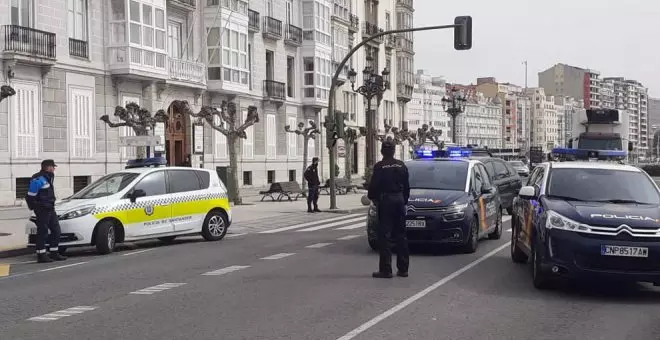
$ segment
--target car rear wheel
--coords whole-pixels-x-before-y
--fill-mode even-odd
[[[223,239],[227,232],[227,219],[223,211],[218,210],[214,210],[209,212],[204,221],[202,229],[202,235],[206,241],[217,241]]]
[[[517,240],[518,237],[517,232],[517,226],[513,224],[512,229],[510,245],[510,250],[511,258],[514,263],[528,263],[528,257],[518,245]],[[515,220],[512,220],[512,223],[516,223]]]
[[[476,252],[478,246],[479,236],[478,238],[479,229],[478,218],[476,215],[472,220],[470,227],[470,235],[466,243],[463,247],[463,253],[472,253]]]
[[[503,226],[502,219],[502,209],[499,209],[496,221],[496,226],[494,231],[490,233],[489,232],[488,238],[492,240],[497,240],[501,238]]]

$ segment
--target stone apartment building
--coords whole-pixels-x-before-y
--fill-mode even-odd
[[[153,112],[162,108],[170,114],[168,128],[158,125],[153,134],[164,136],[165,146],[157,151],[164,152],[172,165],[180,164],[187,155],[192,155],[193,166],[217,169],[222,177],[228,170],[228,151],[225,137],[208,126],[200,128],[186,116],[169,107],[173,99],[187,100],[195,112],[205,105],[219,106],[223,100],[235,100],[244,118],[249,105],[256,105],[261,121],[247,130],[247,138],[240,143],[239,180],[244,187],[262,187],[273,181],[300,180],[302,173],[302,138],[284,132],[284,126],[312,119],[320,124],[325,116],[331,75],[351,45],[376,29],[398,26],[396,20],[399,9],[412,10],[412,1],[334,0],[77,0],[0,0],[0,25],[0,83],[12,85],[18,94],[0,103],[0,205],[18,204],[24,197],[30,175],[38,170],[40,160],[53,157],[59,165],[55,184],[59,197],[66,197],[101,176],[124,167],[127,160],[135,157],[135,150],[120,145],[120,137],[133,134],[128,128],[108,128],[99,118],[106,113],[114,121],[115,106],[135,102]],[[377,110],[379,117],[389,117],[397,126],[405,109],[405,92],[399,99],[397,75],[402,72],[393,61],[402,48],[389,40],[377,42],[355,54],[349,66],[357,70],[359,84],[368,53],[377,65],[390,67],[392,87]],[[364,102],[346,84],[337,91],[338,107],[351,113],[352,125],[364,125]],[[309,158],[320,155],[327,165],[327,150],[320,135],[310,146]],[[358,144],[358,172],[362,171],[363,144]]]

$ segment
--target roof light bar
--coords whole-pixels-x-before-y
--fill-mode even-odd
[[[126,169],[136,168],[149,167],[156,167],[160,166],[167,165],[167,159],[164,157],[151,157],[153,158],[127,160]]]

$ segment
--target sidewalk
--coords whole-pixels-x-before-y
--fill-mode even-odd
[[[267,198],[264,202],[260,202],[261,197],[247,194],[243,197],[244,205],[232,207],[232,216],[233,222],[228,233],[242,233],[273,228],[335,217],[340,213],[346,214],[353,213],[363,213],[367,210],[361,203],[362,191],[358,194],[337,195],[337,204],[339,209],[331,212],[327,211],[329,207],[329,195],[321,195],[319,199],[319,207],[324,213],[311,214],[307,213],[306,198],[301,196],[297,201],[272,202]],[[31,251],[27,248],[27,235],[25,235],[25,225],[31,213],[27,208],[18,207],[0,209],[0,258],[19,255]]]

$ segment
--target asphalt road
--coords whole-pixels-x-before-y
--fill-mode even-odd
[[[85,252],[73,254],[68,261],[51,264],[25,263],[33,257],[12,258],[11,275],[0,279],[0,339],[22,340],[33,339],[251,339],[324,340],[377,339],[660,339],[660,291],[643,285],[617,286],[594,284],[561,287],[552,291],[537,291],[531,285],[529,267],[512,264],[508,252],[509,233],[505,232],[500,241],[483,240],[474,255],[414,248],[409,278],[373,279],[370,275],[377,266],[377,256],[367,247],[364,229],[353,227],[357,224],[351,216],[343,225],[335,221],[269,233],[236,234],[219,242],[207,243],[194,238],[166,246],[153,242],[105,256]],[[333,225],[327,228],[317,229],[320,225]]]

